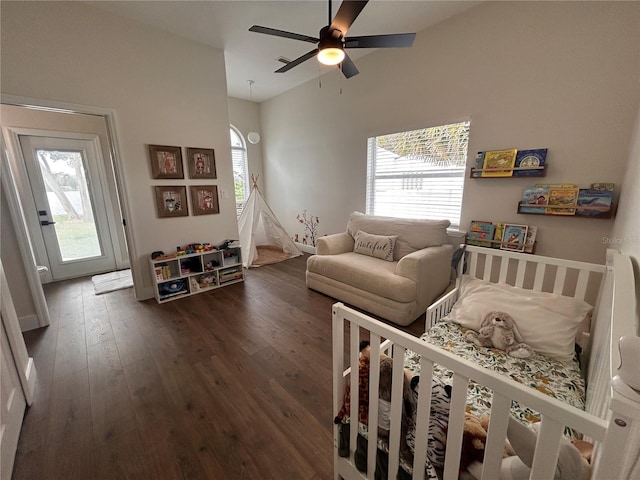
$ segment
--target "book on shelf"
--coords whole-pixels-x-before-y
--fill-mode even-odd
[[[155,267],[154,268],[154,272],[156,280],[157,281],[159,282],[164,280],[165,278],[163,274],[163,267],[161,266],[157,266]]]
[[[475,178],[480,177],[481,177],[483,172],[482,171],[484,164],[485,151],[480,151],[479,152],[478,151],[474,160],[474,164],[472,169],[471,176]]]
[[[544,169],[546,158],[547,152],[547,148],[541,149],[519,150],[516,155],[514,166],[513,176],[540,176],[544,173]],[[527,169],[528,166],[531,169]]]
[[[579,216],[600,217],[608,217],[611,210],[613,198],[613,191],[609,190],[579,189],[577,200],[577,207],[574,213]]]
[[[189,293],[188,290],[184,289],[176,292],[167,293],[163,292],[159,294],[160,301],[161,300],[166,299],[172,297],[183,295]]]
[[[590,187],[591,190],[608,191],[614,191],[614,183],[592,183]]]
[[[578,192],[579,188],[554,188],[549,188],[549,193],[546,211],[547,214],[560,215],[575,215],[575,207],[577,204]]]
[[[504,230],[504,223],[496,223],[494,226],[494,236],[493,238],[494,242],[492,245],[493,248],[500,248],[501,246],[502,239]]]
[[[528,226],[525,242],[524,253],[534,253],[535,248],[535,244],[537,232],[537,226]]]
[[[546,207],[549,195],[549,188],[546,186],[536,186],[534,187],[528,187],[524,189],[519,209],[518,208],[519,213],[525,213],[544,214],[546,210]]]
[[[468,233],[467,234],[467,244],[485,247],[491,247],[493,238],[494,238],[495,227],[491,222],[483,221],[471,221]]]
[[[500,248],[506,250],[521,252],[525,251],[525,244],[528,228],[529,227],[525,225],[505,224]]]
[[[517,150],[515,149],[504,150],[486,151],[484,157],[482,177],[509,177],[513,175],[513,171]]]
[[[235,268],[233,269],[227,270],[220,272],[219,276],[220,282],[225,282],[242,278],[243,274],[242,270],[239,268]]]

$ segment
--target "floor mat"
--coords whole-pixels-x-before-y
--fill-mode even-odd
[[[92,281],[94,285],[95,293],[97,295],[113,291],[132,287],[133,285],[131,270],[127,268],[127,270],[116,271],[104,274],[93,276]]]
[[[251,266],[259,266],[272,264],[281,262],[288,259],[292,257],[292,255],[283,251],[281,247],[270,245],[257,245],[256,248],[258,252],[258,257],[253,261]]]

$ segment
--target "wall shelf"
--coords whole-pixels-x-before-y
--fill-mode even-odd
[[[241,251],[241,247],[231,247],[224,250],[215,250],[183,255],[167,255],[150,260],[151,273],[155,283],[154,288],[154,294],[158,303],[163,303],[235,283],[242,282],[244,278]]]
[[[470,178],[519,178],[542,177],[546,176],[546,165],[538,167],[525,167],[503,168],[497,168],[485,169],[472,167],[469,174]],[[509,175],[483,175],[484,172],[509,172]]]
[[[544,215],[548,216],[567,217],[594,218],[598,218],[603,219],[612,217],[615,211],[615,205],[610,206],[579,206],[571,205],[567,206],[543,204],[530,204],[519,201],[517,209],[518,214]],[[546,208],[552,208],[555,210],[566,210],[568,213],[555,213],[547,212]],[[528,209],[539,209],[539,211],[533,211]]]
[[[471,238],[467,238],[466,244],[470,245],[496,249],[502,249],[501,247],[508,245],[508,242],[499,240],[492,240]],[[524,244],[520,243],[514,244],[509,245],[508,250],[517,251],[513,249],[519,249],[523,247],[526,249],[520,252],[522,253],[535,254],[537,244],[537,240],[531,245],[526,243]],[[531,251],[527,251],[526,248],[531,246]]]

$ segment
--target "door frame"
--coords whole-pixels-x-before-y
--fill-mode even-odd
[[[15,152],[23,162],[13,162],[18,178],[19,191],[23,192],[23,206],[29,213],[26,219],[32,239],[36,245],[36,260],[41,265],[47,266],[49,271],[45,274],[46,283],[52,280],[54,269],[51,265],[50,253],[46,248],[45,235],[39,222],[43,219],[36,213],[39,209],[36,204],[33,180],[29,175],[26,162],[32,160],[26,158],[19,137],[34,137],[87,142],[98,163],[94,169],[87,166],[89,178],[88,184],[97,184],[100,188],[91,194],[96,216],[96,225],[98,229],[105,225],[99,225],[98,216],[100,207],[96,202],[102,201],[104,208],[104,217],[106,223],[109,246],[112,250],[115,268],[119,270],[128,267],[128,263],[123,263],[123,250],[115,230],[120,227],[121,221],[114,217],[112,208],[114,201],[109,191],[106,170],[98,135],[69,132],[59,132],[46,130],[12,127],[6,127],[6,131],[11,135],[12,143],[21,150]],[[92,169],[97,176],[94,180],[91,176]],[[51,211],[48,216],[53,220]],[[36,164],[35,169],[39,168],[35,159]]]
[[[112,167],[105,173],[110,176],[112,171],[115,185],[117,198],[111,200],[117,202],[120,208],[123,223],[124,237],[127,248],[127,254],[134,282],[134,294],[137,300],[143,299],[143,273],[137,261],[139,257],[137,245],[133,231],[128,225],[127,220],[132,218],[130,204],[128,200],[126,180],[123,174],[123,163],[118,141],[116,115],[113,110],[97,107],[40,99],[36,99],[8,94],[0,93],[0,103],[39,110],[59,112],[58,113],[95,115],[104,118],[108,143],[107,148],[109,155],[109,159],[103,159]],[[11,141],[14,145],[9,145],[13,150],[13,155],[21,155],[16,149],[17,135],[10,133],[6,141]],[[39,284],[39,278],[34,265],[25,265],[27,277],[34,275]],[[10,202],[12,211],[15,204],[19,205],[19,198],[14,198]],[[18,217],[24,217],[27,212],[16,212]],[[7,196],[16,195],[16,191],[7,191]],[[122,255],[116,255],[117,264],[121,261]]]
[[[2,148],[1,156],[2,158],[2,187],[5,193],[17,239],[20,246],[20,254],[25,270],[25,275],[31,291],[37,318],[32,327],[37,328],[50,325],[50,319],[49,312],[39,275],[34,262],[35,256],[27,227],[23,209],[20,202],[15,181],[11,172],[5,148]]]

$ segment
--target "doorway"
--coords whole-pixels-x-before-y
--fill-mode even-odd
[[[113,241],[108,223],[106,197],[102,187],[100,167],[103,163],[98,137],[88,139],[68,138],[69,135],[58,134],[54,136],[18,135],[39,225],[30,228],[39,228],[45,251],[38,252],[41,259],[46,257],[53,281],[99,273],[116,269]]]
[[[99,235],[108,233],[110,240],[103,237],[100,247],[108,247],[110,242],[115,255],[115,267],[101,269],[100,273],[131,268],[134,282],[134,297],[139,298],[144,297],[142,273],[136,265],[137,252],[135,238],[126,221],[130,216],[130,209],[127,201],[125,179],[122,174],[122,161],[119,151],[114,111],[98,107],[93,107],[1,94],[0,101],[2,139],[6,147],[3,162],[11,174],[1,176],[9,197],[13,222],[22,225],[24,229],[18,240],[24,271],[16,264],[12,274],[25,276],[35,293],[42,294],[41,284],[53,281],[51,268],[39,279],[33,265],[50,266],[42,230],[52,226],[40,226],[41,219],[33,196],[20,141],[21,136],[60,138],[71,140],[89,140],[94,146],[86,151],[98,151],[96,156],[98,180],[94,180],[95,172],[91,172],[94,166],[90,161],[87,176],[90,185],[101,188],[102,200],[106,206],[108,224],[106,228],[98,222],[95,228]],[[96,204],[92,204],[92,211],[96,214]],[[46,217],[42,221],[56,221]],[[93,200],[98,196],[95,191]],[[54,150],[60,146],[53,145]]]

